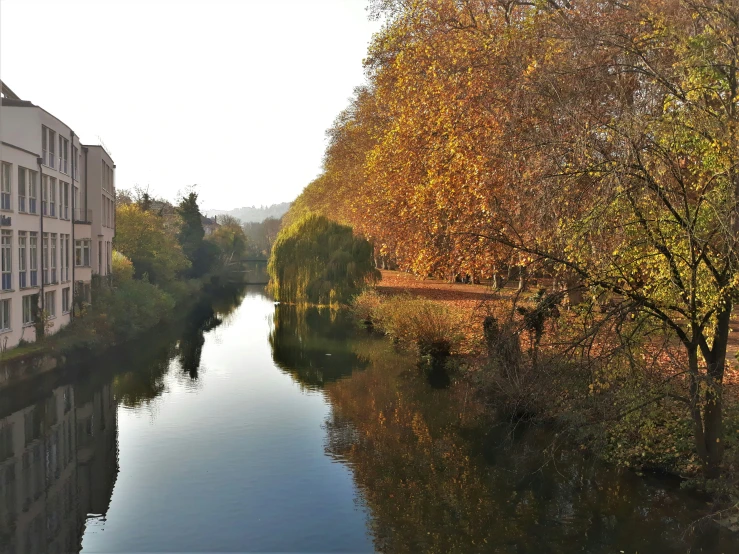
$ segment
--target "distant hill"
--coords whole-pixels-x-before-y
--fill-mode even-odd
[[[261,222],[270,217],[278,219],[282,217],[288,210],[291,204],[289,201],[284,203],[274,204],[269,206],[236,208],[231,210],[207,210],[206,215],[210,217],[224,215],[230,215],[242,221],[242,223]]]

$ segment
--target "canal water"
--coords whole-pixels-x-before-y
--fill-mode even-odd
[[[676,484],[606,468],[570,450],[541,455],[552,438],[549,431],[493,425],[471,400],[464,387],[434,388],[417,375],[412,358],[395,351],[387,342],[357,331],[344,313],[277,306],[257,287],[230,291],[197,307],[179,326],[160,330],[68,376],[43,392],[32,386],[0,392],[0,553],[95,552],[599,552],[739,552],[738,538],[708,525],[690,525],[704,515],[705,501],[677,490]]]

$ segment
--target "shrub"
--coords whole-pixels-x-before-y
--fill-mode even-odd
[[[124,282],[132,280],[134,276],[134,266],[130,259],[123,254],[115,250],[114,249],[112,256],[112,275],[113,283],[117,286]]]
[[[376,327],[399,343],[416,346],[422,356],[428,355],[434,358],[443,358],[458,351],[464,338],[463,328],[464,320],[461,313],[442,304],[430,300],[411,297],[407,295],[395,296],[379,301],[370,295],[364,295],[355,301],[355,313],[368,312],[371,320]]]
[[[381,296],[374,290],[366,290],[353,299],[351,307],[354,314],[358,320],[368,327],[373,327],[375,323],[374,318],[378,317],[381,300]]]

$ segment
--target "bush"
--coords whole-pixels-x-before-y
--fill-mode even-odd
[[[98,333],[108,334],[116,342],[124,342],[158,323],[174,308],[175,302],[171,295],[165,292],[158,287],[146,281],[136,280],[122,282],[117,289],[101,288],[98,300],[93,309],[86,317],[93,320],[87,322],[88,326],[94,326]]]
[[[464,338],[463,328],[464,320],[461,313],[434,301],[404,295],[381,299],[375,292],[367,292],[357,297],[354,302],[355,313],[366,320],[370,320],[376,328],[400,343],[417,347],[420,355],[435,358],[443,358],[458,351]]]
[[[356,296],[353,300],[351,307],[354,314],[358,320],[368,327],[373,327],[375,323],[374,318],[378,317],[381,300],[381,296],[374,290],[368,290]]]
[[[113,283],[117,286],[124,282],[132,280],[134,276],[134,266],[130,259],[123,254],[115,250],[114,249],[112,256],[112,275]]]

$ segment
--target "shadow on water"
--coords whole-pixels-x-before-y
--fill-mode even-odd
[[[150,402],[163,393],[166,374],[175,366],[190,379],[197,379],[204,334],[218,326],[237,308],[244,296],[244,287],[226,286],[212,291],[197,304],[179,324],[161,327],[132,344],[117,348],[90,363],[60,373],[67,381],[50,385],[48,380],[29,382],[0,393],[0,537],[0,554],[22,553],[79,552],[85,526],[105,518],[118,474],[117,404],[133,407]]]

